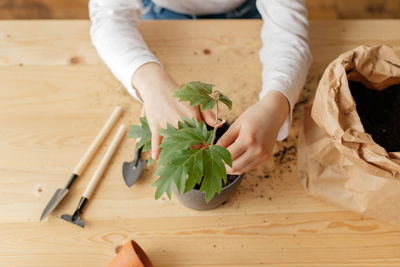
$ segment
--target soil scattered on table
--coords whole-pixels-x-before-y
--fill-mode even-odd
[[[375,142],[386,149],[386,151],[391,152],[400,151],[400,84],[391,86],[381,91],[370,89],[366,87],[361,83],[357,82],[349,81],[349,86],[354,99],[356,103],[356,108],[364,128],[366,132],[370,134]]]
[[[236,192],[231,197],[232,208],[240,209],[242,201],[252,200],[256,198],[261,202],[267,203],[272,205],[276,200],[285,201],[288,190],[298,189],[300,185],[296,174],[297,150],[298,137],[303,123],[304,113],[305,106],[311,104],[315,91],[322,76],[322,67],[320,72],[308,76],[300,97],[299,102],[295,105],[292,120],[292,126],[288,137],[284,140],[276,143],[273,153],[270,159],[256,168],[246,173],[244,179]],[[242,101],[234,101],[235,108],[240,107],[240,111],[244,111],[246,107],[254,103],[253,99],[248,97],[245,93],[240,93],[236,97]],[[228,114],[223,116],[231,121],[233,121],[237,118]],[[241,87],[246,88],[245,92],[252,89],[245,83],[241,84]]]
[[[290,145],[292,146],[284,146],[282,150],[279,151],[273,155],[274,158],[277,163],[282,164],[290,162],[296,159],[297,150],[295,145]]]

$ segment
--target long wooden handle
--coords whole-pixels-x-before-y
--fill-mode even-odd
[[[116,121],[120,116],[122,111],[122,107],[118,106],[117,106],[98,134],[89,147],[74,170],[74,174],[80,175],[83,171],[104,139]]]
[[[100,179],[102,176],[105,169],[113,155],[117,147],[124,135],[126,131],[126,129],[125,125],[121,125],[113,139],[110,145],[102,159],[100,163],[90,181],[86,188],[84,194],[83,192],[83,197],[89,199],[93,192]]]

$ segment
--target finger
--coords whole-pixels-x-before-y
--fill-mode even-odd
[[[254,153],[250,150],[248,150],[235,160],[233,161],[232,168],[229,169],[230,173],[239,174],[241,174],[255,166],[259,163],[261,159],[258,157],[256,157]]]
[[[203,120],[202,113],[200,109],[200,107],[196,107],[195,112],[191,117],[189,116],[191,115],[187,116],[187,117],[191,118],[195,117],[198,122],[201,122]]]
[[[240,128],[238,123],[233,123],[228,129],[221,137],[216,144],[226,148],[229,146],[233,143],[234,143],[237,138],[238,137]]]
[[[215,127],[216,123],[216,118],[215,114],[211,111],[209,110],[205,110],[207,111],[201,111],[201,115],[204,121],[210,126]]]
[[[162,138],[158,133],[157,131],[152,131],[155,133],[153,134],[152,135],[151,141],[152,143],[152,158],[155,160],[157,160],[160,152],[160,146]]]
[[[242,154],[246,152],[247,148],[240,140],[236,140],[234,143],[227,147],[227,149],[230,153],[233,161],[240,157]]]
[[[233,171],[231,167],[230,169],[230,167],[226,165],[226,173],[229,175],[240,175],[244,173],[240,173],[236,171]]]
[[[244,152],[246,153],[243,153],[232,162],[232,167],[226,170],[231,174],[235,174],[237,175],[241,174],[241,170],[246,163],[249,162],[250,154],[249,152]]]
[[[267,160],[266,156],[265,158],[258,158],[247,165],[247,166],[237,172],[244,173],[249,172],[251,170],[255,168],[259,165],[263,163]]]

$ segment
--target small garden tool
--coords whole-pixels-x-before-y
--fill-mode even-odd
[[[86,204],[90,198],[102,176],[104,171],[122,138],[125,135],[126,129],[125,125],[121,125],[117,133],[114,137],[111,144],[107,150],[99,165],[90,181],[85,190],[81,198],[75,211],[72,216],[70,215],[64,214],[60,217],[63,219],[70,222],[82,227],[82,229],[85,225],[85,222],[81,219],[80,215],[81,215]]]
[[[116,121],[121,115],[122,109],[119,105],[114,110],[112,114],[102,128],[78,164],[73,171],[72,175],[67,183],[64,188],[58,188],[46,206],[41,215],[40,221],[44,219],[48,214],[52,212],[65,197],[74,181],[82,174],[85,168],[89,162],[93,157],[98,148],[105,138]]]
[[[135,149],[135,157],[133,161],[129,162],[124,162],[122,171],[124,180],[128,187],[132,186],[138,179],[142,173],[146,165],[147,161],[141,159],[141,155],[143,147],[137,149],[137,146]],[[140,117],[141,117],[145,116],[144,107],[144,105],[142,108]],[[136,138],[136,147],[138,143],[137,139]]]

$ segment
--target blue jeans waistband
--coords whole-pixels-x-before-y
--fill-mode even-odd
[[[226,13],[205,15],[191,15],[179,13],[173,11],[159,6],[155,4],[150,0],[142,0],[143,9],[142,14],[142,20],[164,20],[187,19],[260,19],[261,16],[257,9],[255,4],[257,0],[248,0],[242,4],[232,11]]]

